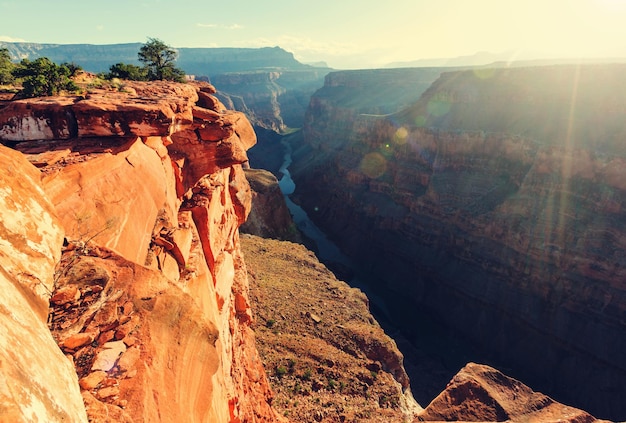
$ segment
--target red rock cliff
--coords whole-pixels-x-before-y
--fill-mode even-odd
[[[0,138],[16,150],[1,150],[12,164],[3,171],[2,255],[4,307],[12,311],[9,335],[2,335],[3,372],[2,407],[17,421],[87,421],[125,421],[270,422],[278,419],[271,407],[272,395],[254,344],[247,293],[247,276],[239,247],[238,228],[250,210],[251,193],[241,165],[247,161],[245,150],[257,141],[253,129],[243,114],[224,110],[209,85],[163,83],[127,83],[124,92],[94,92],[82,97],[47,98],[15,101],[0,109]],[[13,360],[12,350],[21,345],[20,336],[30,338],[21,348],[20,360]],[[67,241],[62,250],[63,233]]]

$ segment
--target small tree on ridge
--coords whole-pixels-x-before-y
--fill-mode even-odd
[[[149,38],[147,43],[142,46],[138,54],[139,61],[145,64],[147,71],[148,80],[168,80],[180,82],[184,82],[184,71],[178,68],[174,65],[177,55],[176,51],[159,39]]]

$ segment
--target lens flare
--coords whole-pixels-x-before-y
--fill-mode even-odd
[[[449,112],[451,107],[451,103],[449,101],[440,99],[434,99],[429,101],[427,105],[427,110],[430,115],[437,117],[443,116]]]
[[[426,125],[426,117],[422,115],[418,115],[415,119],[414,122],[417,127],[422,127]]]
[[[383,155],[377,152],[373,152],[365,155],[361,161],[360,165],[360,169],[364,174],[370,178],[375,179],[380,177],[386,172],[387,168],[387,161]]]
[[[476,77],[483,80],[488,79],[493,77],[495,73],[495,69],[493,68],[486,68],[482,69],[474,69],[473,72]]]
[[[401,127],[396,130],[396,131],[393,138],[393,142],[398,145],[402,145],[406,144],[408,135],[408,131],[405,127]]]

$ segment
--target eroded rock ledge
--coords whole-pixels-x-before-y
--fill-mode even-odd
[[[11,415],[13,421],[153,421],[218,421],[223,422],[274,421],[278,419],[271,407],[272,394],[256,351],[247,296],[248,284],[236,230],[249,213],[251,194],[241,166],[247,162],[246,150],[257,141],[253,129],[244,114],[224,110],[209,84],[128,83],[121,92],[95,91],[81,97],[56,97],[14,101],[0,109],[0,140],[16,150],[2,148],[3,159],[11,164],[3,174],[2,243],[3,310],[10,337],[2,337],[2,373],[7,379],[1,390],[3,415]],[[15,347],[20,347],[22,359],[14,358]],[[50,312],[46,329],[47,303],[50,298]]]

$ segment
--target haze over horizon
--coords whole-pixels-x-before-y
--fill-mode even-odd
[[[4,17],[0,32],[0,41],[64,44],[112,44],[144,42],[150,37],[158,38],[174,47],[268,47],[279,46],[293,53],[297,60],[306,63],[322,61],[335,68],[366,68],[383,66],[389,63],[473,55],[478,52],[507,53],[511,60],[538,58],[603,58],[626,57],[626,0],[552,0],[548,2],[538,0],[512,1],[492,0],[441,0],[436,2],[421,0],[359,0],[300,2],[289,0],[274,0],[271,5],[250,0],[211,4],[198,0],[111,0],[105,3],[86,0],[78,3],[62,0],[51,2],[40,0],[0,0],[0,14]]]

